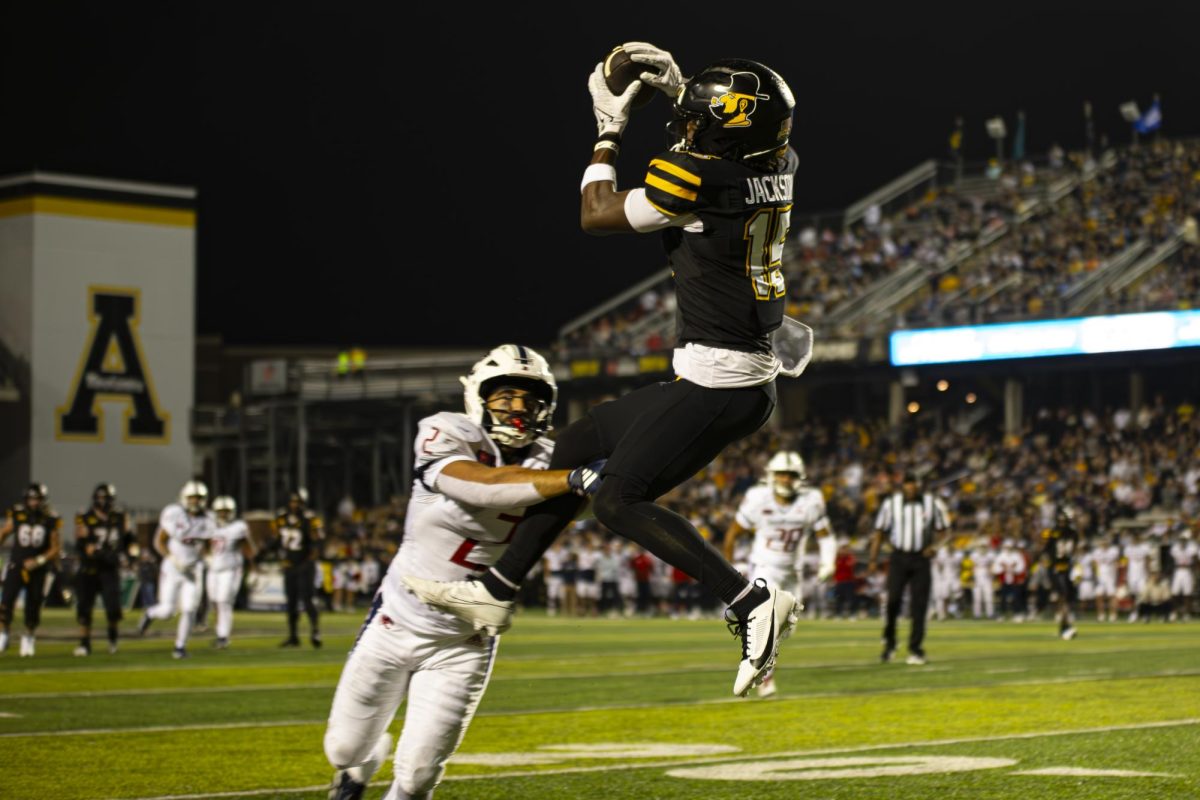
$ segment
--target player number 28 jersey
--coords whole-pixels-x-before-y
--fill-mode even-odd
[[[480,508],[455,501],[437,490],[441,470],[454,461],[474,461],[493,466],[504,466],[500,450],[479,425],[459,413],[443,412],[421,420],[416,438],[414,467],[419,477],[414,482],[406,520],[404,540],[384,579],[386,606],[398,605],[390,615],[399,623],[423,632],[448,635],[472,633],[470,626],[445,613],[433,611],[413,598],[400,579],[406,575],[441,581],[454,581],[480,575],[498,560],[524,516],[525,508]],[[531,444],[518,465],[533,469],[547,469],[553,443],[543,439]]]
[[[754,543],[750,558],[751,563],[760,567],[792,568],[798,566],[798,558],[803,549],[803,544],[810,533],[829,529],[825,503],[821,492],[814,488],[803,488],[790,503],[780,503],[770,486],[756,486],[748,490],[736,514],[736,520],[741,527],[755,530]]]
[[[774,167],[763,172],[741,162],[689,153],[669,151],[651,159],[645,179],[646,200],[667,216],[691,215],[696,220],[686,225],[664,229],[664,242],[676,284],[678,341],[745,352],[770,352],[769,334],[781,325],[787,289],[782,268],[784,245],[790,224],[794,176],[799,160],[790,147]]]

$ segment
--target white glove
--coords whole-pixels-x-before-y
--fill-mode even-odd
[[[588,87],[593,99],[593,109],[597,121],[598,135],[602,135],[607,133],[620,135],[628,121],[629,112],[633,98],[643,85],[640,80],[633,81],[621,96],[614,95],[609,89],[605,80],[602,61],[596,67],[588,81]]]
[[[822,584],[830,579],[834,573],[834,567],[831,563],[830,565],[821,565],[818,570],[817,577],[817,581]]]
[[[685,82],[680,70],[670,53],[646,42],[628,42],[621,46],[632,60],[656,68],[640,75],[641,81],[650,86],[663,92],[673,99],[677,96],[678,90]]]

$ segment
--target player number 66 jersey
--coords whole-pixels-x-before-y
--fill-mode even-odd
[[[747,491],[736,517],[739,526],[755,531],[754,543],[750,558],[751,563],[760,567],[794,568],[806,536],[816,531],[829,529],[825,503],[821,492],[814,488],[803,488],[790,503],[780,503],[769,486],[756,486]]]
[[[492,466],[505,466],[500,450],[481,427],[461,413],[442,412],[420,421],[414,447],[416,474],[406,520],[403,542],[384,579],[386,605],[401,604],[389,617],[420,632],[451,635],[473,633],[469,625],[445,613],[433,611],[415,599],[400,580],[404,574],[439,581],[455,581],[481,575],[500,558],[524,516],[525,508],[479,508],[451,499],[438,490],[438,479],[444,467],[456,461],[473,461]],[[554,444],[543,438],[530,445],[518,465],[532,469],[547,469]]]

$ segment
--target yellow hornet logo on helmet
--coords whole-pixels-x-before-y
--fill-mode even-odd
[[[759,93],[760,77],[752,72],[735,72],[730,75],[730,81],[728,85],[717,87],[718,94],[714,94],[710,101],[709,110],[714,116],[723,121],[723,127],[748,127],[752,124],[750,118],[756,108],[757,100],[768,100],[770,96]]]

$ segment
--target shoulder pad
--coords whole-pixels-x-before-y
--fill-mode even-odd
[[[673,216],[694,211],[700,204],[701,189],[704,185],[703,172],[705,161],[690,154],[667,151],[651,159],[644,179],[647,200],[662,213]]]

